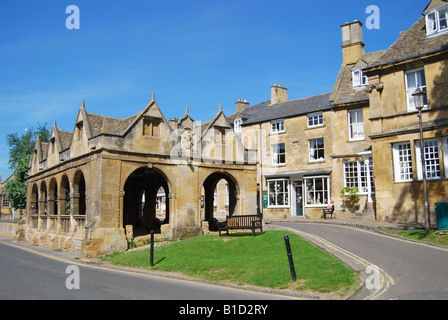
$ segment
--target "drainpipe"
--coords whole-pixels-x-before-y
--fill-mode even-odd
[[[263,143],[262,136],[262,122],[259,122],[259,137],[260,141],[259,146],[260,154],[259,152],[260,161],[259,159],[260,167],[260,211],[263,216],[264,211],[263,202],[263,168],[262,170],[263,162],[263,152],[262,141]]]

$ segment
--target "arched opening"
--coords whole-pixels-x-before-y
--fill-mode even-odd
[[[50,182],[49,186],[49,190],[48,209],[48,213],[50,216],[57,215],[58,213],[58,195],[57,182],[55,178],[53,178]]]
[[[166,177],[159,170],[145,167],[139,169],[132,173],[126,181],[124,189],[125,193],[124,198],[124,207],[123,218],[124,226],[133,225],[133,234],[135,237],[149,234],[153,229],[156,234],[161,232],[161,225],[169,223],[170,213],[170,208],[168,199],[169,191],[169,186]],[[164,210],[162,215],[162,205]]]
[[[42,215],[47,215],[47,187],[45,182],[42,182],[40,190],[40,196],[39,203],[40,201],[39,210],[39,214]]]
[[[218,222],[224,221],[226,215],[232,216],[234,214],[237,203],[237,196],[238,192],[237,188],[237,184],[233,177],[226,173],[222,172],[217,172],[210,175],[204,182],[203,186],[204,208],[204,220],[209,222],[210,231],[217,231],[217,226]],[[223,212],[222,210],[222,203],[225,203]]]
[[[31,214],[37,214],[39,209],[39,197],[38,188],[36,184],[34,184],[32,188],[31,194],[30,203]]]
[[[71,210],[70,191],[70,184],[67,176],[65,174],[62,178],[61,182],[60,191],[58,194],[58,207],[61,213],[61,215],[70,215]]]
[[[74,197],[73,214],[76,215],[85,215],[86,213],[86,185],[84,177],[82,171],[77,171],[75,175],[73,189],[74,189],[75,199]]]

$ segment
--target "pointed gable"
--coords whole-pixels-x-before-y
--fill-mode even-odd
[[[73,132],[76,139],[76,140],[80,140],[81,137],[84,133],[88,139],[92,139],[92,130],[90,124],[89,117],[86,111],[85,106],[85,102],[83,98],[82,103],[82,104],[78,112],[77,118],[75,124],[75,128]]]
[[[189,114],[189,110],[187,105],[186,107],[186,111],[184,116],[178,121],[180,130],[181,129],[188,129],[193,130],[193,129],[195,126],[195,122],[191,117]]]
[[[423,12],[423,14],[424,14],[438,7],[448,3],[448,0],[432,0],[426,7]]]

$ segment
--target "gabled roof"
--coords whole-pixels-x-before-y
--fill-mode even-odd
[[[229,123],[229,119],[227,118],[222,110],[221,104],[220,103],[218,113],[216,114],[212,120],[201,124],[201,128],[202,136],[203,138],[211,128],[215,126],[220,127],[228,128],[232,128],[231,124]]]
[[[421,17],[413,26],[406,31],[402,32],[396,42],[377,59],[368,65],[367,70],[380,67],[383,67],[418,58],[428,55],[443,51],[448,51],[448,33],[427,37],[426,30],[426,22],[425,17]]]
[[[121,136],[126,132],[130,125],[134,123],[140,114],[134,115],[126,119],[116,118],[99,115],[87,112],[87,114],[89,121],[92,134],[92,138],[98,136],[102,134],[110,135]]]
[[[360,102],[369,101],[369,93],[363,88],[353,88],[352,71],[359,69],[363,69],[367,67],[369,63],[375,60],[382,54],[386,51],[384,50],[375,52],[367,53],[355,64],[343,64],[340,70],[332,93],[330,99],[334,105],[350,104]]]
[[[248,119],[242,124],[245,125],[252,124],[286,118],[313,113],[330,109],[330,93],[305,98],[286,102],[275,105],[271,105],[271,100],[255,105],[246,109],[241,113],[235,114],[229,117],[230,121],[239,116],[243,119]]]
[[[447,3],[448,3],[448,0],[432,0],[427,6],[424,10],[424,14],[427,11],[429,11]]]

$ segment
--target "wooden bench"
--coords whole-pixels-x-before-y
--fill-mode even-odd
[[[229,230],[240,229],[252,230],[254,236],[256,236],[255,229],[260,229],[260,232],[263,233],[263,219],[262,215],[241,215],[237,216],[226,216],[226,223],[220,224],[219,227],[219,234],[221,237],[221,231],[226,231],[229,235]]]
[[[325,220],[327,215],[328,215],[332,216],[330,217],[333,218],[334,212],[334,205],[330,208],[332,209],[323,209],[322,211],[323,217]]]

